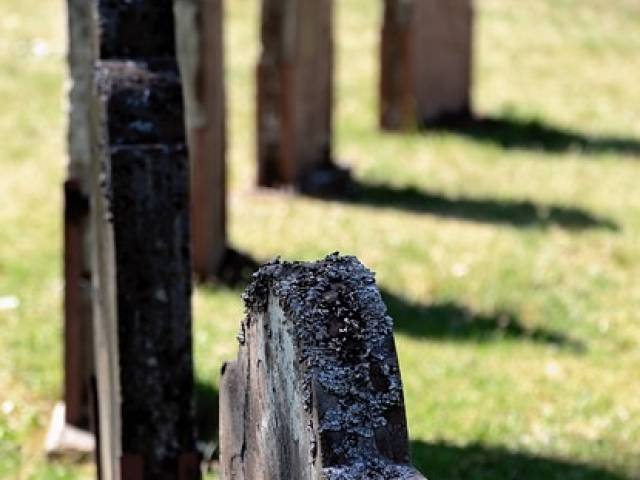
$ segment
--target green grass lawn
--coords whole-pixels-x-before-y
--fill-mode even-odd
[[[395,321],[415,463],[431,480],[640,479],[640,131],[640,4],[635,0],[478,0],[474,109],[492,121],[473,129],[399,135],[381,134],[376,127],[377,43],[381,1],[341,0],[338,4],[338,86],[336,110],[336,156],[352,167],[364,196],[356,202],[328,202],[254,190],[253,70],[257,49],[257,0],[227,1],[227,35],[230,106],[230,229],[233,245],[262,261],[281,254],[286,259],[313,259],[337,250],[356,255],[375,272]],[[65,170],[64,17],[63,1],[0,0],[0,226],[0,298],[15,296],[21,304],[16,308],[0,307],[0,477],[21,479],[92,478],[90,465],[47,464],[42,455],[42,441],[49,414],[61,391],[61,185]],[[196,364],[203,390],[214,391],[221,362],[236,355],[235,333],[243,313],[238,290],[199,288],[194,298]]]

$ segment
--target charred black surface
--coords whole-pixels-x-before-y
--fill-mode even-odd
[[[64,216],[66,221],[75,224],[79,224],[85,220],[89,212],[89,199],[86,194],[82,191],[78,181],[73,180],[69,180],[64,183]]]
[[[175,62],[169,61],[139,62],[128,62],[111,61],[97,63],[96,78],[104,102],[108,124],[109,144],[114,145],[165,144],[184,143],[185,133],[182,117],[183,113],[183,103],[180,80]]]
[[[191,266],[189,232],[189,161],[184,136],[180,83],[173,61],[129,62],[110,61],[97,63],[96,71],[97,93],[96,109],[101,140],[100,155],[101,201],[106,211],[106,219],[111,225],[113,244],[108,237],[100,239],[100,247],[114,251],[116,333],[117,361],[119,384],[116,388],[120,399],[118,413],[121,432],[110,432],[119,435],[125,467],[144,471],[144,478],[166,480],[179,478],[189,459],[195,458],[195,419],[191,324]],[[99,371],[100,376],[109,372]]]
[[[174,23],[173,18],[173,0],[126,0],[99,0],[100,58],[105,59],[131,59],[169,57],[175,57]]]
[[[123,266],[117,270],[118,299],[118,337],[122,399],[121,409],[123,448],[124,452],[145,454],[149,478],[176,478],[165,472],[176,472],[180,453],[195,450],[193,395],[193,378],[191,348],[190,275],[187,199],[188,172],[186,151],[183,146],[171,147],[161,146],[142,148],[121,147],[112,151],[112,210],[117,264]]]

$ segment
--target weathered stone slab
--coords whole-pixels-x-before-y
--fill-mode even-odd
[[[176,64],[171,62],[112,62],[98,62],[96,70],[95,141],[97,158],[94,164],[94,220],[96,236],[95,265],[95,300],[94,307],[98,390],[100,467],[103,478],[163,479],[200,478],[197,469],[180,474],[196,455],[193,398],[193,368],[191,340],[191,272],[189,238],[188,158],[181,112],[181,90]]]
[[[222,373],[220,407],[221,472],[223,480],[285,480],[423,479],[410,465],[409,450],[402,386],[392,330],[392,320],[388,315],[372,274],[353,257],[341,257],[336,254],[316,263],[271,263],[259,270],[244,296],[247,312],[239,337],[240,349],[238,359],[225,365]]]
[[[183,84],[191,169],[191,211],[193,267],[195,275],[201,279],[219,278],[220,271],[227,249],[226,194],[226,108],[223,47],[223,8],[221,0],[175,0],[177,52]]]
[[[380,101],[380,121],[382,128],[391,129],[409,128],[416,124],[415,98],[412,72],[413,58],[412,52],[413,46],[414,0],[384,0],[384,18],[382,23]]]
[[[333,45],[333,0],[267,0],[263,2],[261,36],[262,50],[257,71],[258,107],[257,111],[258,149],[258,182],[261,187],[292,186],[301,191],[316,194],[339,192],[347,187],[349,178],[348,171],[335,165],[332,155],[332,127],[334,50]]]
[[[467,117],[471,110],[472,46],[473,17],[472,0],[416,0],[416,24],[421,27],[416,28],[415,54],[417,58],[415,70],[416,98],[420,124],[427,124],[452,117]]]
[[[382,39],[381,62],[381,127],[392,130],[424,126],[453,118],[468,117],[471,111],[472,64],[473,9],[472,0],[386,0]]]

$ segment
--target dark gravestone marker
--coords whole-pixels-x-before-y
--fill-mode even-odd
[[[94,318],[99,426],[99,465],[102,479],[199,479],[198,458],[195,447],[191,326],[191,271],[189,237],[189,169],[184,130],[182,92],[174,55],[172,1],[133,1],[123,2],[101,0],[98,4],[101,60],[96,64],[93,110],[93,216],[96,244],[94,250]]]
[[[385,0],[385,10],[382,37],[381,62],[381,126],[386,129],[395,130],[422,126],[471,115],[472,49],[473,11],[472,0]]]
[[[257,71],[258,184],[266,187],[291,186],[300,191],[313,194],[341,193],[346,189],[349,177],[348,172],[334,164],[332,156],[332,126],[334,49],[333,44],[333,0],[265,0],[262,4],[261,42],[262,50]]]
[[[225,365],[222,375],[220,413],[221,468],[223,480],[283,480],[287,479],[376,480],[424,479],[410,465],[408,440],[402,388],[391,323],[371,272],[353,257],[341,257],[334,255],[318,263],[273,263],[261,268],[245,295],[247,313],[239,338],[241,347],[238,360]]]
[[[188,161],[181,122],[173,120],[180,111],[181,90],[175,65],[111,61],[99,63],[97,71],[99,114],[97,122],[105,142],[99,150],[101,188],[96,192],[97,238],[97,363],[99,398],[101,465],[103,475],[111,469],[114,478],[127,477],[138,464],[145,475],[139,478],[177,479],[180,462],[188,461],[195,450],[191,341],[190,282],[188,199]],[[122,451],[122,464],[118,465],[118,453]]]
[[[161,58],[175,58],[175,50],[174,17],[172,11],[174,0],[97,0],[100,37],[99,46],[99,58],[104,59]]]

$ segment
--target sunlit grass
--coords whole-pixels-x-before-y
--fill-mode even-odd
[[[257,1],[227,2],[227,58],[230,111],[230,232],[233,245],[261,260],[279,255],[291,259],[313,259],[337,250],[356,255],[375,271],[397,325],[397,337],[416,464],[434,479],[635,479],[640,471],[640,326],[640,190],[640,87],[640,6],[633,0],[478,0],[474,102],[477,113],[504,121],[504,128],[483,137],[450,132],[398,135],[381,134],[376,128],[378,25],[382,8],[370,0],[350,0],[337,3],[338,47],[336,115],[336,158],[351,166],[359,181],[370,189],[367,203],[325,202],[254,190],[254,65],[257,52]],[[0,144],[0,296],[17,296],[21,306],[0,315],[0,478],[78,478],[88,476],[86,468],[44,462],[40,448],[50,409],[60,394],[61,182],[64,177],[64,12],[62,2],[0,0],[0,131],[5,133]],[[237,290],[199,288],[194,298],[196,363],[200,382],[216,386],[220,364],[236,355],[235,333],[243,311]],[[546,128],[536,142],[523,141],[533,120]],[[635,141],[634,155],[606,139]]]

